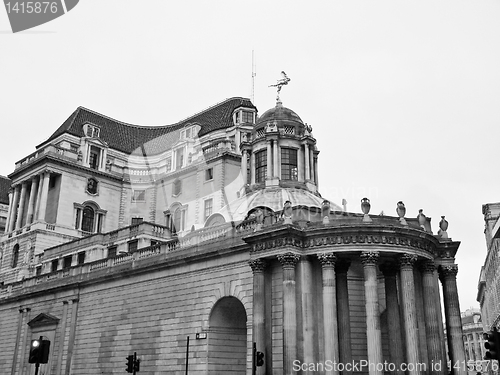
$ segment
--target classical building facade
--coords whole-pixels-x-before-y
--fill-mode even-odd
[[[476,308],[471,308],[462,313],[463,335],[466,354],[466,361],[483,361],[487,349],[484,346],[485,341],[483,337],[483,323],[482,323],[480,310]]]
[[[126,356],[136,351],[144,374],[184,374],[187,365],[191,374],[252,374],[252,343],[264,354],[264,366],[257,367],[257,374],[297,374],[405,373],[402,368],[383,368],[384,362],[410,365],[407,374],[443,374],[447,373],[443,323],[447,328],[451,361],[466,361],[456,279],[458,242],[448,239],[444,217],[437,234],[432,233],[430,221],[421,211],[417,218],[407,218],[403,202],[395,203],[397,217],[370,215],[370,200],[361,198],[361,213],[347,212],[318,194],[318,151],[311,127],[278,100],[276,106],[258,116],[256,107],[246,98],[230,98],[171,126],[143,127],[124,123],[80,107],[35,151],[18,162],[9,177],[11,186],[5,232],[1,238],[0,293],[0,367],[9,375],[34,374],[28,359],[30,340],[43,336],[51,341],[49,363],[40,365],[44,375],[124,374]],[[440,287],[445,299],[440,301]]]
[[[500,278],[497,271],[500,267],[500,260],[498,254],[500,246],[500,203],[483,204],[482,211],[484,216],[485,226],[484,232],[486,241],[486,246],[487,250],[484,265],[482,266],[478,286],[477,300],[480,304],[483,326],[485,331],[489,331],[494,327],[500,328]]]

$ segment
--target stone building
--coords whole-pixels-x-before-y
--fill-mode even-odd
[[[486,248],[487,250],[484,265],[482,266],[478,286],[477,300],[480,304],[482,321],[485,332],[495,327],[500,328],[500,278],[497,271],[500,267],[500,260],[498,254],[500,246],[500,203],[483,204],[482,211],[484,216],[485,226],[484,232],[486,241]]]
[[[9,202],[9,192],[11,181],[7,178],[3,176],[0,176],[0,233],[5,233],[8,212]]]
[[[480,310],[476,308],[471,308],[462,313],[462,322],[464,343],[466,354],[466,361],[482,361],[484,358],[486,350],[484,346],[483,327]]]
[[[9,375],[34,374],[28,359],[30,340],[42,336],[51,341],[49,362],[40,366],[45,375],[124,374],[125,357],[135,351],[141,360],[141,374],[185,374],[186,352],[190,374],[252,374],[252,342],[264,355],[264,366],[257,368],[257,374],[328,373],[405,373],[400,369],[382,368],[383,362],[410,364],[409,374],[445,374],[446,368],[443,327],[445,322],[452,361],[462,361],[466,359],[457,289],[455,255],[460,243],[448,238],[444,218],[436,235],[432,233],[430,220],[422,212],[408,219],[403,202],[395,203],[397,216],[370,215],[370,201],[360,196],[362,213],[348,212],[318,194],[318,151],[311,127],[278,100],[275,106],[258,117],[257,108],[246,98],[230,98],[171,126],[144,127],[124,123],[80,107],[33,153],[19,160],[10,176],[11,186],[5,233],[1,238],[0,293],[0,367]],[[441,283],[444,297],[444,323],[439,291]],[[358,367],[361,360],[370,360],[370,367]],[[427,369],[411,366],[423,362]]]

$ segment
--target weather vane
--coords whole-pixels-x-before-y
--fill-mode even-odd
[[[281,89],[284,85],[287,85],[290,80],[284,71],[281,72],[282,78],[278,80],[276,84],[268,86],[271,87],[277,87],[277,102],[281,101],[280,100],[280,97],[279,97]]]

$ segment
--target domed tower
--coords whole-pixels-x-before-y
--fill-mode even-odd
[[[251,190],[269,187],[289,187],[306,189],[313,193],[317,193],[318,186],[317,159],[319,152],[316,147],[316,141],[311,132],[311,127],[303,122],[299,116],[292,110],[283,106],[282,102],[278,100],[276,106],[259,117],[251,134],[244,134],[240,146],[242,153],[242,171],[248,173],[245,177]]]

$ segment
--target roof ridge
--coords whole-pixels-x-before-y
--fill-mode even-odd
[[[194,114],[180,120],[178,123],[179,124],[199,115],[209,111],[210,110],[220,105],[235,99],[245,100],[252,101],[248,98],[240,97],[231,97],[225,99],[210,106]]]

